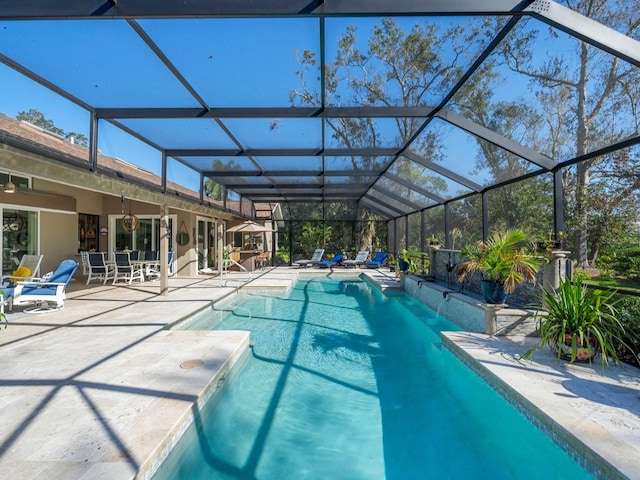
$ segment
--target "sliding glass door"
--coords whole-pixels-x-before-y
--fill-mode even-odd
[[[216,234],[217,224],[209,219],[198,217],[197,222],[197,243],[198,265],[198,272],[207,269],[217,269],[217,249]]]
[[[7,208],[2,208],[3,229],[2,242],[1,248],[3,253],[2,264],[2,275],[11,274],[17,267],[23,255],[27,254],[34,255],[38,253],[38,212]]]
[[[123,226],[122,216],[109,215],[109,225],[110,239],[109,243],[111,251],[148,250],[160,250],[160,219],[159,215],[142,215],[138,216],[139,224],[138,228],[133,231],[128,231],[126,222]],[[175,214],[169,217],[169,228],[173,233],[176,222]],[[173,234],[169,238],[169,251],[172,251],[174,247],[173,240]]]

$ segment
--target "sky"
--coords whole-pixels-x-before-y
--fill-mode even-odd
[[[181,72],[210,107],[291,106],[290,91],[300,87],[298,56],[307,49],[319,57],[318,40],[320,27],[318,18],[299,19],[257,19],[139,20],[139,24]],[[171,72],[158,60],[126,21],[77,20],[73,21],[0,21],[0,53],[32,69],[88,103],[100,107],[198,107],[198,102]],[[38,109],[59,128],[89,136],[89,113],[0,62],[0,112],[14,118],[18,112]],[[323,145],[322,122],[316,118],[301,119],[277,119],[274,129],[274,119],[226,119],[225,123],[244,147],[251,148],[317,148]],[[121,122],[149,136],[166,148],[236,148],[235,144],[215,122],[129,119]],[[160,175],[162,155],[155,149],[101,120],[99,132],[99,150],[104,154],[120,158]],[[458,173],[467,174],[473,169],[476,144],[465,134],[449,132],[445,142],[447,165]],[[356,24],[359,34],[358,46],[362,49],[373,24],[379,24],[380,18],[328,18],[325,32],[327,62],[335,60],[336,42],[348,24]],[[515,100],[530,93],[527,81],[503,70],[505,82],[499,90],[492,92],[494,100]],[[198,190],[199,177],[177,162],[169,161],[169,179]],[[531,46],[541,52],[562,52],[571,45],[564,34]],[[384,146],[397,146],[397,134],[390,119],[376,119]],[[307,90],[318,91],[319,73],[317,68],[305,76]],[[453,22],[465,25],[473,19],[457,17],[453,19],[429,18],[444,29]],[[408,32],[419,19],[407,17],[395,19]],[[487,172],[475,172],[477,183],[485,183]],[[326,148],[335,146],[327,130],[324,134]],[[477,49],[464,64],[465,69],[477,54]],[[540,35],[546,37],[547,27],[543,26]]]

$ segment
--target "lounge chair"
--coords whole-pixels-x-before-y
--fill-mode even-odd
[[[2,286],[11,286],[10,284],[19,281],[28,281],[35,277],[38,277],[41,263],[44,255],[34,255],[25,254],[21,258],[16,268],[12,274],[2,276]]]
[[[342,266],[347,267],[354,266],[354,268],[359,268],[357,267],[366,263],[369,257],[369,251],[359,251],[356,256],[355,259],[351,259],[345,260],[341,263]]]
[[[325,268],[332,267],[338,265],[340,265],[343,260],[344,260],[344,255],[341,253],[339,253],[334,256],[332,260],[327,260],[318,262],[317,266],[320,268]]]
[[[374,259],[371,261],[366,263],[366,264],[368,268],[379,268],[385,264],[387,259],[387,253],[383,252],[377,252],[375,255]]]
[[[9,307],[10,311],[14,305],[35,304],[35,307],[24,311],[41,312],[62,309],[66,298],[65,291],[67,285],[75,273],[79,265],[73,260],[68,259],[61,262],[57,269],[45,279],[38,279],[34,278],[30,281],[24,282],[17,282],[16,287],[4,288],[5,296],[8,300]]]
[[[297,264],[300,268],[305,267],[305,268],[309,265],[315,265],[319,263],[322,259],[325,250],[323,249],[316,249],[311,259],[308,259],[298,260],[293,263]]]

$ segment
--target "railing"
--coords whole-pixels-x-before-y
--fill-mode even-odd
[[[226,273],[228,273],[228,267],[234,265],[248,274],[248,281],[252,280],[252,275],[250,271],[245,267],[241,264],[234,260],[230,258],[225,258],[222,262],[222,267],[220,277],[220,283],[222,287],[223,282],[223,278]]]

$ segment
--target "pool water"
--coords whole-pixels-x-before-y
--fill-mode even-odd
[[[365,479],[540,479],[593,478],[585,470],[441,345],[439,332],[458,328],[403,293],[383,294],[363,280],[330,275],[299,280],[289,295],[240,294],[215,306],[209,318],[190,324],[191,329],[250,329],[253,346],[244,365],[233,370],[220,392],[213,397],[158,471],[153,479]]]

